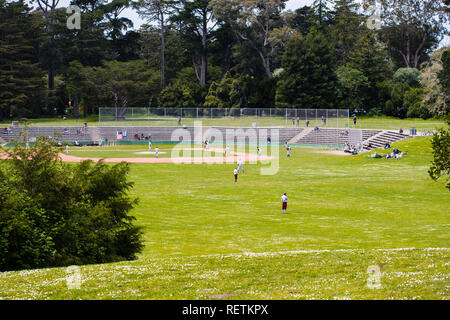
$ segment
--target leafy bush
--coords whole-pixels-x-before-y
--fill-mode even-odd
[[[417,88],[421,86],[420,82],[421,78],[421,73],[418,69],[412,68],[401,68],[396,71],[396,72],[393,77],[394,82],[399,83],[407,84],[408,86]]]
[[[382,114],[382,110],[379,108],[372,108],[372,109],[368,111],[367,116],[370,117],[380,117],[384,114]]]
[[[133,259],[143,249],[141,229],[133,224],[135,218],[128,214],[137,203],[137,199],[131,198],[128,194],[134,183],[126,181],[130,166],[125,162],[110,167],[103,162],[94,163],[90,160],[77,164],[67,164],[60,161],[57,149],[46,139],[39,139],[36,144],[28,149],[18,146],[6,151],[11,160],[2,160],[0,171],[1,183],[0,188],[0,270],[13,270],[29,268],[101,263]]]
[[[444,176],[447,182],[446,187],[450,190],[450,131],[448,127],[446,128],[439,128],[432,138],[433,160],[430,168],[428,172],[430,176],[433,180],[437,180]],[[450,124],[449,118],[447,118],[447,123]]]
[[[390,89],[390,99],[386,103],[383,111],[386,115],[391,116],[399,117],[401,118],[405,118],[408,110],[404,104],[404,97],[405,93],[409,91],[410,87],[407,84],[399,82],[401,83],[393,83]]]
[[[430,116],[429,110],[422,103],[425,92],[422,88],[412,88],[407,92],[405,93],[404,98],[404,107],[408,109],[407,116],[409,118],[417,118],[428,119]]]

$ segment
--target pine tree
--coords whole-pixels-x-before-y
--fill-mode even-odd
[[[363,16],[358,13],[360,5],[353,0],[338,0],[335,2],[334,13],[334,23],[331,34],[336,46],[336,52],[339,65],[343,65],[348,61],[349,55],[353,49],[363,30],[362,26]]]
[[[355,48],[349,56],[349,66],[362,72],[369,82],[369,87],[363,93],[364,97],[363,99],[365,108],[370,109],[378,106],[379,102],[378,95],[378,86],[390,77],[391,69],[386,57],[386,55],[383,49],[380,45],[372,32],[367,29],[355,45]]]
[[[276,98],[277,107],[314,108],[320,109],[331,108],[336,108],[336,97],[335,93],[337,84],[337,78],[335,72],[335,57],[332,44],[327,38],[324,31],[313,28],[311,32],[303,39],[293,38],[290,42],[283,58],[283,68],[284,70],[278,83]]]
[[[42,29],[43,25],[43,21],[38,15],[30,13],[31,9],[21,1],[8,3],[4,0],[0,0],[0,121],[3,116],[10,116],[11,112],[14,116],[23,116],[31,113],[34,106],[39,105],[39,96],[44,90],[42,78],[45,73],[40,67],[38,55],[39,49],[39,45],[43,37]]]

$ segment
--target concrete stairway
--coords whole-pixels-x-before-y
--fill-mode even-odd
[[[412,137],[410,136],[405,134],[401,134],[397,132],[393,131],[388,131],[384,130],[386,131],[382,131],[368,139],[364,141],[364,149],[368,151],[375,149],[382,148],[388,143],[390,143],[390,144]],[[371,147],[366,147],[370,143]]]
[[[313,131],[313,128],[306,128],[302,130],[302,131],[289,141],[290,144],[295,144],[302,139],[308,135]]]

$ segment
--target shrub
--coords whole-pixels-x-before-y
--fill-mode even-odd
[[[393,77],[394,82],[398,83],[402,83],[408,85],[408,86],[417,88],[421,86],[420,82],[421,78],[421,73],[418,69],[412,68],[401,68],[396,71],[396,72]]]
[[[48,139],[39,139],[36,144],[27,150],[19,145],[6,152],[11,160],[3,160],[0,169],[0,176],[2,183],[0,187],[0,270],[14,270],[26,268],[61,266],[76,264],[91,264],[133,259],[143,249],[141,229],[133,224],[135,218],[129,214],[138,201],[127,195],[134,184],[126,180],[130,168],[126,162],[111,166],[107,165],[103,162],[86,161],[78,164],[67,164],[60,161],[57,150]]]
[[[423,89],[419,88],[412,88],[407,92],[405,93],[404,98],[404,105],[407,110],[407,117],[412,118],[418,118],[427,119],[431,116],[428,110],[422,103],[423,99],[425,93]]]

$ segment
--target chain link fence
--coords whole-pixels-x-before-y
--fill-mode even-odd
[[[230,125],[243,126],[297,126],[301,127],[308,126],[315,126],[339,128],[349,128],[350,112],[348,109],[288,109],[266,108],[241,108],[229,109],[207,108],[99,108],[99,121],[100,125],[114,125],[119,124],[139,125],[174,126],[183,124],[192,125],[194,120],[205,121],[212,126]]]

